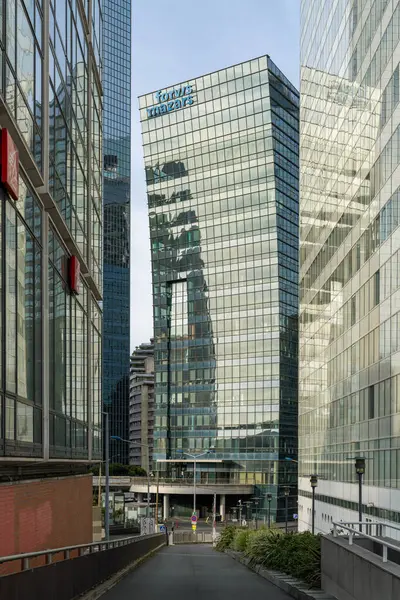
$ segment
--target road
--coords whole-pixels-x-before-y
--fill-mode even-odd
[[[192,600],[243,600],[243,598],[262,598],[266,600],[290,600],[290,596],[265,580],[228,556],[217,552],[210,546],[200,545],[178,545],[164,548],[153,557],[145,562],[102,597],[102,600],[131,600],[132,598],[152,600],[179,600],[185,598]]]

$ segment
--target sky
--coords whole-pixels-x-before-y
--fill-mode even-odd
[[[166,0],[133,0],[132,7],[132,128],[131,243],[131,350],[141,343],[148,341],[153,334],[150,252],[147,205],[137,96],[160,89],[266,54],[270,57],[295,86],[299,86],[299,38],[300,0],[183,0],[177,3]]]

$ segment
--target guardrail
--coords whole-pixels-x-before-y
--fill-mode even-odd
[[[0,597],[9,599],[26,598],[30,600],[42,600],[46,598],[57,598],[57,600],[73,600],[92,589],[118,572],[146,556],[166,544],[166,534],[152,534],[144,536],[139,536],[104,542],[99,542],[16,555],[0,557],[0,565],[4,566],[11,565],[16,561],[21,566],[21,570],[0,577]]]
[[[382,546],[382,561],[387,563],[388,557],[388,549],[390,549],[400,553],[400,546],[386,541],[381,538],[386,536],[386,529],[391,528],[400,532],[400,528],[389,524],[377,522],[333,522],[333,536],[338,538],[340,530],[348,531],[349,545],[352,545],[355,537],[369,540]],[[365,527],[366,531],[371,531],[375,526],[375,536],[362,531],[363,527]]]
[[[63,555],[62,560],[66,560],[70,559],[73,553],[77,556],[83,556],[92,553],[128,545],[128,544],[137,542],[144,538],[148,538],[149,536],[132,536],[121,539],[105,541],[58,548],[21,554],[4,556],[0,557],[0,565],[12,562],[21,561],[21,571],[33,568],[30,563],[31,559],[41,557],[45,558],[43,564],[52,564],[54,556],[58,554]],[[41,564],[36,566],[42,566]]]

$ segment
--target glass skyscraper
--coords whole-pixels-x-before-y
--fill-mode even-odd
[[[103,165],[104,183],[103,205],[104,215],[104,297],[103,310],[104,314],[103,331],[103,399],[104,409],[110,414],[110,434],[129,439],[129,383],[130,361],[130,152],[131,108],[131,2],[127,0],[105,0],[103,8],[104,12],[104,75],[103,79],[104,135],[103,145],[104,161]],[[117,457],[115,462],[128,463],[129,445],[125,443],[113,442],[112,453]]]
[[[44,12],[41,1],[26,2],[6,3],[0,34],[0,54],[4,68],[0,77],[0,134],[2,149],[9,134],[18,153],[16,163],[18,189],[13,196],[4,183],[6,165],[2,165],[2,175],[0,223],[2,264],[0,276],[0,416],[0,463],[3,457],[37,458],[39,472],[41,460],[73,459],[84,461],[101,456],[100,376],[101,314],[99,303],[101,296],[101,128],[101,7],[97,0],[92,1],[90,13],[81,16],[73,0],[50,0]],[[71,281],[71,255],[80,266],[74,286]],[[63,472],[63,466],[53,461],[53,472]]]
[[[197,466],[198,479],[203,483],[221,482],[251,484],[259,488],[261,499],[266,491],[272,493],[279,520],[283,515],[283,484],[291,485],[291,506],[296,506],[296,463],[284,459],[297,457],[298,177],[298,92],[268,57],[264,56],[141,97],[140,101],[151,238],[154,314],[155,356],[155,398],[154,459],[177,461],[187,454],[200,454],[212,449]],[[180,476],[182,463],[160,463],[170,475]]]
[[[320,474],[316,497],[316,531],[330,531],[332,520],[358,521],[358,495],[354,457],[366,457],[363,493],[363,518],[400,522],[400,313],[399,294],[400,154],[399,57],[400,6],[398,0],[320,0],[303,0],[301,20],[301,157],[300,254],[299,431],[299,527],[304,530],[311,524],[311,493],[309,473]]]
[[[0,142],[2,159],[0,181],[0,477],[0,505],[2,514],[9,515],[0,535],[0,551],[3,555],[92,542],[92,478],[88,473],[88,464],[101,459],[101,413],[102,251],[101,242],[102,220],[102,154],[101,57],[102,13],[100,0],[84,3],[73,0],[2,0],[0,8]],[[79,528],[75,526],[78,509],[82,519]]]

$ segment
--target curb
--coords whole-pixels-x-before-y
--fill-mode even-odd
[[[166,545],[163,543],[143,556],[139,558],[131,564],[119,571],[108,579],[99,585],[95,588],[86,593],[82,596],[78,596],[79,600],[96,600],[100,597],[107,592],[124,578],[144,561],[149,558],[159,550]]]
[[[242,564],[262,577],[271,583],[284,591],[296,600],[338,600],[322,590],[310,590],[304,582],[295,578],[277,571],[272,571],[265,568],[260,565],[250,566],[250,559],[243,557],[242,553],[229,550],[225,550],[225,553],[235,560]]]

